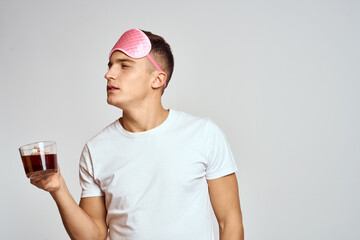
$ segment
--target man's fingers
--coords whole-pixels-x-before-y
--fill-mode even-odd
[[[30,183],[34,185],[37,185],[41,180],[41,178],[32,178],[31,180],[30,178]]]
[[[34,185],[40,188],[42,188],[46,185],[51,181],[51,178],[49,177],[45,178],[34,178],[30,179],[30,182]]]
[[[36,178],[32,178],[34,179],[30,179],[30,183],[41,189],[43,189],[42,179]]]
[[[49,175],[41,177],[31,178],[30,181],[31,184],[41,189],[49,192],[58,190],[61,186],[61,178],[60,167],[58,164],[58,170],[56,173]]]

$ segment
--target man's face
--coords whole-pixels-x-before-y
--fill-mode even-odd
[[[149,94],[151,89],[151,79],[153,76],[149,70],[148,59],[144,58],[138,59],[131,58],[122,52],[116,51],[112,55],[108,65],[109,69],[105,76],[108,81],[107,84],[107,100],[108,104],[118,107],[122,109],[132,107],[136,107],[141,105]]]

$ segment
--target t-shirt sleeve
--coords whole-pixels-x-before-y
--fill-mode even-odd
[[[206,138],[208,153],[209,151],[208,158],[208,164],[206,170],[206,178],[210,180],[210,179],[214,179],[222,177],[235,172],[238,170],[232,153],[228,142],[224,133],[211,119],[207,119],[208,121],[206,125]]]
[[[83,149],[80,159],[79,168],[79,175],[80,183],[82,190],[81,198],[86,197],[103,196],[104,194],[101,189],[98,181],[95,180],[94,173],[94,168],[92,159],[88,145],[86,144]]]

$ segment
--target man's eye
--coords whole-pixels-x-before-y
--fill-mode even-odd
[[[130,66],[123,64],[122,63],[122,68],[128,68]]]

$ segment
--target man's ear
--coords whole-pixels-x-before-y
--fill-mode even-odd
[[[152,82],[152,88],[159,88],[164,85],[167,78],[167,74],[164,72],[157,72],[157,73],[154,78]]]

